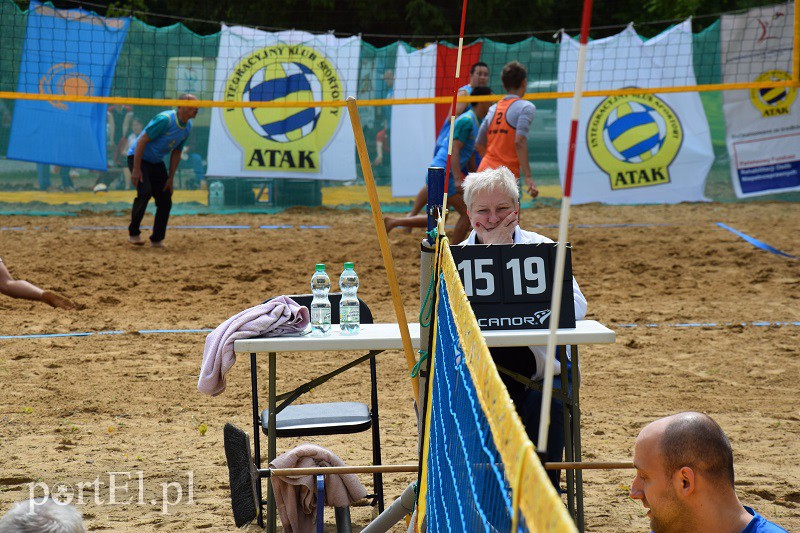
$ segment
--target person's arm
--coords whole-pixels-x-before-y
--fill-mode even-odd
[[[180,147],[173,150],[170,155],[170,162],[169,166],[168,179],[163,189],[164,191],[169,190],[171,194],[174,190],[173,184],[174,180],[174,176],[180,162],[183,149]]]
[[[109,111],[107,111],[107,143],[116,143],[116,127],[113,114]]]
[[[458,139],[453,139],[451,158],[451,170],[453,174],[457,191],[460,190],[464,179],[464,175],[460,166],[460,152],[464,145],[462,141]]]
[[[484,157],[486,153],[486,149],[488,134],[488,129],[489,125],[493,119],[496,106],[496,104],[491,107],[481,123],[476,140],[475,149],[481,157]]]
[[[130,130],[132,121],[134,115],[132,111],[128,111],[125,115],[123,121],[122,130],[119,137],[121,139],[125,139],[127,135]]]
[[[458,117],[463,113],[470,104],[464,101],[458,100],[456,105],[456,109],[455,116]],[[469,96],[466,90],[458,90],[458,97],[465,96]]]
[[[527,138],[521,135],[517,135],[515,138],[515,149],[520,163],[522,175],[524,177],[528,192],[533,198],[538,197],[538,191],[531,174],[528,151]]]
[[[383,162],[383,140],[376,140],[376,151],[377,155],[373,163],[374,166],[380,166]]]
[[[583,295],[577,282],[573,275],[572,281],[575,316],[576,320],[582,320],[586,317],[588,304],[586,299],[584,295]]]
[[[133,168],[131,172],[131,182],[133,187],[137,187],[142,178],[141,163],[146,146],[151,140],[147,133],[143,132],[139,138],[134,151]]]

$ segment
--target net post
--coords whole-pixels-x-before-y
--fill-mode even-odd
[[[401,297],[385,226],[383,222],[379,198],[377,192],[358,110],[356,99],[351,96],[346,100],[363,173],[377,235],[384,264],[386,271],[395,311],[397,317],[409,373],[411,374],[416,364],[416,358],[414,354],[406,316]],[[419,403],[419,387],[418,378],[412,377],[412,385],[415,402]]]
[[[588,36],[591,19],[592,0],[584,0],[579,51],[571,117],[570,136],[562,202],[554,277],[555,281],[552,293],[551,310],[544,376],[537,449],[541,453],[546,452],[548,430],[550,422],[550,405],[552,400],[553,380],[555,361],[556,338],[560,315],[560,308],[563,284],[563,274],[565,265],[572,183],[580,108],[588,45]]]

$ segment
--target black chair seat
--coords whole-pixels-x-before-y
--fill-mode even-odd
[[[276,415],[276,437],[294,437],[356,433],[368,430],[372,424],[372,418],[369,407],[365,404],[357,402],[334,402],[326,403],[289,405]],[[263,433],[268,433],[269,410],[264,410],[261,417]]]

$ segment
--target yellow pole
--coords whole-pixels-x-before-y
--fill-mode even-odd
[[[400,293],[386,231],[383,221],[380,204],[376,188],[355,98],[351,96],[347,98],[347,105],[349,112],[357,149],[359,156],[378,238],[400,331],[409,372],[410,375],[416,365],[416,358],[414,353],[405,313]],[[415,400],[419,406],[419,385],[417,377],[412,377],[412,384]]]
[[[793,66],[792,79],[794,82],[796,88],[800,87],[800,9],[799,11],[800,6],[798,0],[795,0],[794,5],[794,18],[793,51]]]

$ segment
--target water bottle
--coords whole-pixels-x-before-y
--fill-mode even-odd
[[[311,313],[311,319],[312,335],[319,336],[326,336],[330,334],[331,324],[331,305],[328,296],[331,286],[330,279],[326,272],[324,264],[317,264],[315,272],[311,279],[311,289],[313,294],[313,298],[310,309]]]
[[[210,184],[209,189],[209,207],[214,208],[220,208],[224,207],[224,184],[219,180],[215,180]]]
[[[358,333],[360,328],[360,316],[359,301],[357,297],[357,292],[359,285],[359,280],[354,268],[354,263],[350,262],[346,262],[342,273],[339,280],[339,285],[342,296],[340,302],[340,327],[342,335],[354,335]]]

